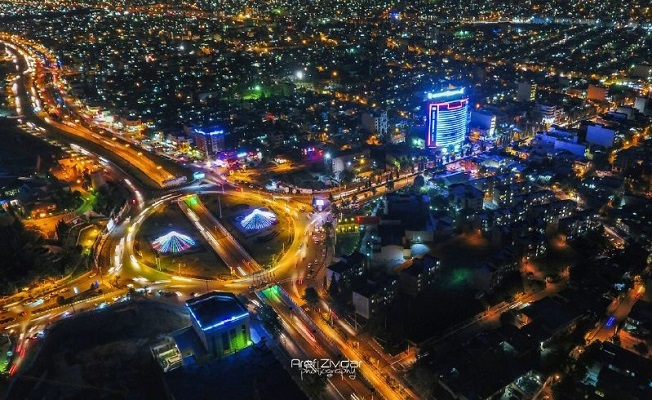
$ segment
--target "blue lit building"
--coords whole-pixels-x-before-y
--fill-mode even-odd
[[[208,159],[213,159],[221,152],[225,150],[225,137],[226,133],[224,129],[220,127],[203,128],[193,127],[184,127],[184,130],[193,138],[196,149]]]
[[[440,149],[444,152],[450,153],[459,151],[466,137],[469,121],[468,98],[465,94],[463,89],[459,89],[427,94],[427,109],[428,113],[427,118],[428,124],[426,142],[426,147]]]
[[[204,346],[208,354],[217,357],[229,354],[245,348],[252,344],[250,333],[250,316],[248,310],[237,298],[234,294],[214,291],[186,301],[186,305],[190,313],[193,327]]]

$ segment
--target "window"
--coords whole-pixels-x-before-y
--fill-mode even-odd
[[[229,351],[231,348],[230,340],[229,337],[228,332],[223,332],[221,336],[222,338],[222,346],[225,352]]]

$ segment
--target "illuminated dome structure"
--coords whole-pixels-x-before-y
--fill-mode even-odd
[[[170,253],[177,254],[186,251],[196,245],[196,242],[190,237],[179,233],[175,231],[172,231],[156,239],[151,243],[153,248],[160,253]]]
[[[276,215],[269,211],[265,211],[258,209],[254,209],[252,212],[242,218],[240,224],[244,229],[249,230],[259,230],[264,229],[269,227],[276,222]]]

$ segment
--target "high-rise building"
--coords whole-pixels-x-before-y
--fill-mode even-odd
[[[518,86],[517,101],[524,103],[534,101],[536,97],[537,84],[530,82],[520,82]]]
[[[427,147],[440,149],[446,152],[454,152],[459,150],[465,139],[467,132],[469,119],[468,98],[464,93],[464,89],[459,89],[427,94],[428,124],[426,142]]]
[[[224,150],[225,142],[225,129],[215,127],[208,129],[204,129],[193,127],[184,127],[184,131],[193,137],[196,149],[208,159],[215,158],[216,155]]]

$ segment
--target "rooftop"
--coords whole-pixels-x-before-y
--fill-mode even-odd
[[[205,331],[230,323],[249,316],[248,312],[242,303],[231,293],[213,291],[185,302],[191,314],[192,318],[196,321],[200,328]]]

